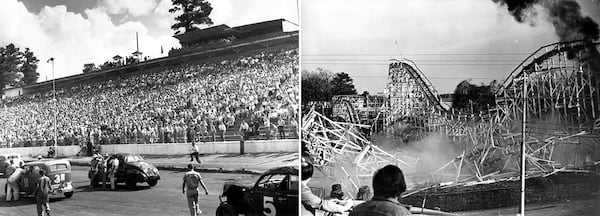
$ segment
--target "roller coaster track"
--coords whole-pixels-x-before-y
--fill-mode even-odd
[[[597,53],[600,43],[587,41],[575,41],[555,43],[541,47],[526,58],[507,76],[496,92],[496,103],[485,113],[470,113],[460,112],[443,104],[435,88],[413,61],[405,59],[394,60],[389,64],[388,82],[385,89],[385,94],[388,99],[385,117],[387,127],[394,129],[395,124],[408,125],[421,131],[418,136],[425,137],[432,133],[444,134],[464,144],[465,148],[463,153],[436,171],[431,176],[448,176],[448,172],[454,172],[457,182],[474,178],[482,182],[495,173],[508,173],[519,170],[519,164],[521,140],[520,119],[526,106],[527,120],[526,160],[530,171],[540,173],[550,173],[558,169],[581,165],[586,161],[600,160],[600,122],[599,113],[600,98],[599,83],[595,80],[599,71],[592,71],[593,65],[589,58],[591,53]],[[347,108],[348,117],[356,117],[354,109]],[[344,107],[351,104],[339,101]],[[306,133],[312,131],[306,128]]]
[[[394,68],[407,68],[406,72],[410,77],[416,83],[419,90],[425,94],[425,98],[433,104],[437,110],[448,112],[449,108],[442,105],[438,92],[430,81],[423,73],[413,61],[406,59],[402,59],[400,60],[394,59],[390,65],[390,73],[389,77],[391,77],[391,74]]]

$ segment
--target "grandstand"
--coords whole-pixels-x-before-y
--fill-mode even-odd
[[[240,140],[239,126],[244,119],[253,129],[248,139],[273,139],[279,135],[278,124],[282,125],[287,138],[297,138],[297,113],[299,101],[298,32],[285,32],[280,28],[282,20],[275,20],[237,28],[237,37],[228,43],[211,43],[210,47],[189,46],[167,57],[120,66],[101,71],[56,79],[56,109],[52,99],[52,81],[47,81],[17,89],[9,89],[8,93],[18,91],[17,96],[7,97],[1,101],[0,118],[0,147],[45,146],[53,144],[54,134],[53,115],[57,114],[58,145],[154,143],[175,143],[190,142],[193,137],[198,141]],[[220,124],[226,125],[226,129],[221,137]],[[203,33],[193,31],[197,36]]]

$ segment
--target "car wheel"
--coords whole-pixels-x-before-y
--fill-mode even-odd
[[[151,187],[156,185],[158,181],[158,179],[149,179],[147,182]]]
[[[136,187],[136,183],[137,183],[135,179],[133,178],[130,178],[126,179],[126,186],[129,188],[134,188]]]
[[[100,183],[99,181],[100,179],[98,175],[94,175],[92,181],[92,187],[96,188],[99,187]]]
[[[74,192],[65,192],[64,195],[66,198],[71,198],[73,196]]]
[[[237,212],[236,208],[233,205],[229,204],[222,204],[217,208],[216,213],[216,215],[219,216],[233,216],[238,215]]]

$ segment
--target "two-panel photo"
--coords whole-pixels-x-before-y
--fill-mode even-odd
[[[0,9],[0,216],[60,215],[91,216],[149,215],[284,216],[394,216],[413,215],[446,216],[597,216],[600,212],[600,0],[153,0],[1,0]]]

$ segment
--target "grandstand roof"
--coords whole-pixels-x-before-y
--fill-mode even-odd
[[[219,25],[203,29],[197,29],[186,33],[173,36],[178,39],[182,43],[187,43],[207,40],[219,38],[224,38],[237,35],[237,30],[231,28],[224,24]]]
[[[195,30],[181,34],[173,36],[179,40],[182,45],[186,45],[201,42],[208,41],[221,38],[226,38],[230,36],[234,36],[239,39],[258,35],[271,33],[276,32],[283,32],[283,27],[282,23],[285,19],[278,19],[256,23],[234,27],[232,28],[224,24],[219,25],[208,28]]]

